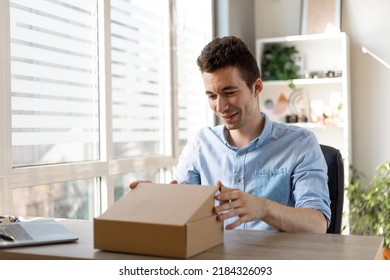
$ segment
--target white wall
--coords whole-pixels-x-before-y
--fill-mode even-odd
[[[255,37],[258,38],[277,37],[291,35],[296,35],[300,34],[300,24],[301,4],[301,0],[255,0],[255,4],[254,8],[255,14]]]
[[[361,47],[363,46],[385,61],[390,65],[390,18],[387,14],[390,10],[390,0],[342,0],[342,30],[349,34],[350,42],[351,110],[352,128],[352,157],[354,167],[364,173],[367,181],[371,178],[377,165],[390,159],[390,70],[371,56],[362,52]],[[292,35],[300,34],[300,24],[301,0],[255,0],[255,37],[259,38]]]
[[[237,35],[237,36],[241,35],[241,38],[246,41],[251,49],[251,51],[255,51],[255,45],[250,43],[255,42],[254,33],[254,24],[253,26],[254,19],[254,15],[253,11],[254,5],[254,0],[244,0],[246,1],[238,0],[230,0],[230,7],[229,11],[230,21],[230,31],[232,35]]]
[[[350,35],[351,96],[352,118],[352,143],[353,165],[367,175],[366,181],[370,179],[378,164],[390,159],[390,68],[388,68],[371,56],[362,52],[361,47],[365,47],[377,56],[390,64],[390,18],[388,14],[390,10],[390,0],[343,0],[342,15],[342,29]]]
[[[255,31],[254,18],[255,14],[253,13],[254,7],[254,0],[217,0],[216,2],[218,15],[217,16],[217,27],[216,34],[217,36],[234,35],[239,37],[245,41],[252,52],[255,52]]]

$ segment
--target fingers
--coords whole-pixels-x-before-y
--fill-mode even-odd
[[[133,189],[138,185],[139,181],[135,181],[135,182],[130,183],[129,188],[132,189]]]
[[[220,202],[220,205],[214,207],[214,212],[218,215],[218,219],[223,221],[224,220],[233,217],[238,216],[243,213],[240,213],[242,204],[242,202],[240,199],[241,195],[241,191],[237,189],[232,189],[224,187],[223,187],[221,192],[214,197]]]
[[[233,229],[237,227],[243,223],[246,219],[246,215],[243,214],[245,213],[241,213],[242,208],[233,208],[232,210],[222,213],[218,213],[218,215],[217,217],[219,221],[223,221],[230,218],[235,217],[237,217],[237,221],[236,219],[233,223],[226,225],[226,227],[224,227],[228,230]]]
[[[136,186],[140,183],[152,183],[152,181],[148,180],[137,180],[135,181],[131,183],[130,182],[129,188],[132,189],[136,188]]]
[[[224,187],[222,183],[218,181],[217,185],[221,191],[215,197],[220,203],[220,205],[214,207],[214,213],[216,213],[218,217],[218,220],[223,221],[230,218],[236,218],[236,220],[230,224],[225,227],[228,230],[233,229],[245,222],[251,220],[251,216],[253,216],[251,213],[250,207],[248,207],[248,203],[250,199],[245,193],[238,189]]]
[[[241,202],[238,200],[228,200],[215,207],[214,208],[215,213],[224,213],[230,210],[233,210],[228,213],[231,213],[234,209],[238,209],[241,205]],[[228,216],[231,217],[238,214],[234,213],[233,213]]]
[[[240,190],[236,189],[228,188],[223,186],[221,187],[220,188],[220,193],[219,193],[215,196],[216,200],[220,201],[222,203],[226,203],[224,202],[235,200],[239,198],[241,193]]]
[[[240,219],[242,218],[239,219],[233,223],[229,224],[225,227],[227,230],[230,230],[235,228],[242,224],[244,222]]]
[[[223,192],[231,190],[231,188],[228,188],[223,185],[221,181],[218,181],[217,184],[218,187],[220,192]]]

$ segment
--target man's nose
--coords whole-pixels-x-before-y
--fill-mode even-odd
[[[228,110],[229,106],[229,103],[228,103],[226,98],[222,97],[218,97],[217,102],[217,112],[223,112],[227,110]]]

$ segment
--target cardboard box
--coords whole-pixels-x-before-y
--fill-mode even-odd
[[[217,217],[213,213],[214,197],[219,188],[214,186],[186,185],[174,184],[140,183],[135,189],[131,190],[109,208],[105,213],[94,219],[94,247],[103,250],[161,256],[179,258],[187,258],[219,244],[223,243],[223,222],[217,221]]]

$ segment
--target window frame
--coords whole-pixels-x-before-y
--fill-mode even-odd
[[[10,93],[10,22],[9,1],[0,1],[0,80],[0,106],[2,106],[0,113],[0,183],[1,189],[0,201],[2,202],[0,208],[1,213],[7,212],[9,208],[9,189],[7,182],[6,182],[11,164],[10,161],[11,124],[10,117],[10,95],[5,93]]]

